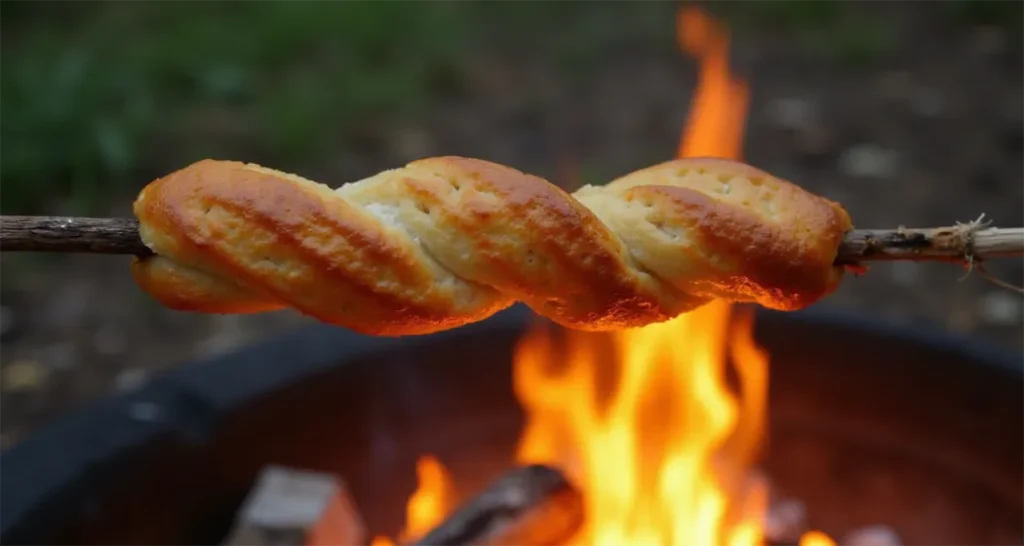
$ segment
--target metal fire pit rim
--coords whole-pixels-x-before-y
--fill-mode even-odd
[[[124,459],[141,447],[172,434],[200,442],[212,432],[212,425],[244,404],[274,390],[281,389],[355,359],[386,349],[412,347],[441,339],[528,327],[535,316],[526,306],[517,305],[482,322],[428,336],[380,339],[322,324],[310,325],[229,353],[184,364],[168,372],[136,391],[107,397],[44,426],[0,455],[0,543],[23,543],[39,536],[47,518],[32,517],[34,512],[51,514],[75,510],[82,498],[108,490],[120,474],[129,470]],[[820,307],[798,312],[780,312],[757,308],[755,326],[768,322],[812,323],[816,326],[854,331],[958,353],[988,368],[1007,374],[1008,380],[1024,381],[1022,356],[1001,348],[924,326],[899,323],[860,313]],[[287,365],[270,364],[276,360],[288,361]]]

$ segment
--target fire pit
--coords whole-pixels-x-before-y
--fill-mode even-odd
[[[2,540],[8,544],[264,544],[316,546],[328,544],[525,544],[533,546],[648,544],[798,544],[804,546],[887,544],[1019,544],[1024,542],[1023,401],[1020,355],[998,354],[943,335],[896,330],[869,321],[814,312],[779,314],[714,302],[666,323],[617,333],[587,334],[537,326],[524,308],[514,308],[476,325],[422,338],[372,339],[322,325],[210,362],[183,367],[136,393],[107,400],[38,433],[2,456]],[[728,33],[699,11],[683,10],[677,20],[681,47],[701,59],[700,82],[678,156],[740,157],[748,86],[728,72]],[[888,532],[866,533],[873,524]]]
[[[511,386],[514,350],[533,319],[525,309],[513,308],[477,325],[428,337],[397,340],[368,338],[320,325],[211,361],[184,366],[138,392],[105,401],[50,426],[2,455],[2,542],[32,544],[222,544],[260,471],[271,464],[327,472],[344,479],[370,533],[395,536],[403,525],[405,503],[417,485],[416,459],[431,453],[451,473],[451,497],[467,499],[511,467],[525,417]],[[763,467],[778,493],[805,501],[811,526],[836,536],[875,522],[891,526],[907,544],[1020,544],[1023,531],[1024,399],[1019,355],[1000,354],[945,335],[896,329],[862,319],[817,313],[756,313],[755,339],[771,356],[767,446]]]

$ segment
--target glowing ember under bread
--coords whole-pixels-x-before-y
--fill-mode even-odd
[[[134,205],[142,239],[157,255],[134,260],[133,276],[145,291],[169,308],[215,313],[251,313],[290,307],[325,322],[376,335],[425,334],[479,321],[519,300],[563,326],[589,331],[636,327],[673,318],[717,298],[791,311],[805,307],[834,291],[844,272],[834,261],[844,232],[852,228],[850,218],[840,205],[742,163],[718,159],[678,159],[635,172],[602,186],[586,186],[570,195],[549,182],[502,165],[461,157],[438,157],[421,160],[336,189],[289,174],[241,162],[204,160],[155,181],[142,190]]]

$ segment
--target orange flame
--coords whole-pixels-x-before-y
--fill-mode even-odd
[[[443,519],[453,507],[455,501],[454,496],[453,481],[449,472],[439,460],[431,454],[419,457],[416,464],[417,488],[407,501],[405,526],[399,535],[402,542],[410,542],[427,533]],[[386,536],[377,536],[372,539],[371,546],[394,546],[394,542]]]
[[[729,69],[729,31],[698,8],[688,7],[679,11],[677,18],[677,39],[682,50],[700,60],[699,83],[692,100],[690,118],[683,131],[676,157],[692,157],[711,156],[733,159],[741,159],[750,90],[745,82],[732,76]]]
[[[693,544],[752,546],[760,543],[765,489],[745,473],[757,443],[743,435],[752,431],[755,440],[761,431],[756,421],[762,410],[748,411],[728,390],[724,381],[726,357],[749,359],[744,369],[764,370],[768,362],[748,337],[740,336],[729,346],[731,309],[728,304],[712,304],[672,321],[614,334],[565,333],[561,344],[540,328],[523,338],[516,355],[515,390],[527,411],[527,425],[517,453],[521,463],[545,463],[561,466],[583,490],[588,524],[576,540],[588,545]],[[611,393],[602,392],[611,381]]]
[[[434,456],[426,455],[419,458],[416,465],[418,481],[418,487],[408,501],[406,512],[406,527],[402,534],[403,540],[415,539],[431,530],[449,511],[453,502],[453,490],[452,479],[447,469]]]
[[[563,331],[560,340],[544,328],[535,328],[520,341],[515,354],[514,389],[526,412],[526,424],[517,449],[517,462],[551,464],[562,468],[583,492],[587,521],[572,544],[621,546],[678,544],[757,546],[762,544],[767,495],[766,483],[753,468],[764,439],[769,357],[753,341],[753,314],[736,312],[728,303],[714,302],[666,323],[610,334]],[[697,8],[685,8],[677,16],[677,36],[681,49],[700,60],[699,82],[677,152],[678,157],[712,156],[740,160],[749,98],[747,84],[729,73],[729,31]],[[450,510],[450,479],[436,460],[427,456],[418,463],[420,486],[409,502],[405,538],[425,532]],[[835,546],[826,534],[815,531],[804,535],[800,546]],[[726,380],[727,364],[731,361],[738,377],[738,389],[731,390]],[[392,546],[387,538],[377,537],[372,546]]]
[[[568,332],[561,348],[544,332],[537,329],[522,341],[516,356],[515,392],[527,410],[527,425],[517,453],[521,463],[539,462],[563,466],[585,494],[587,523],[577,540],[592,545],[691,544],[750,546],[760,544],[767,488],[749,469],[757,455],[763,432],[768,359],[752,340],[752,315],[731,322],[732,310],[728,303],[716,302],[668,322],[608,335]],[[691,116],[678,150],[678,156],[712,156],[739,159],[748,100],[746,84],[732,77],[728,69],[728,40],[726,31],[698,9],[684,9],[678,14],[677,27],[681,47],[701,60],[700,83],[693,100]],[[742,401],[730,391],[724,379],[729,356],[737,363]],[[617,376],[610,394],[602,397],[600,386],[610,371]],[[551,367],[561,362],[564,369],[552,372]]]
[[[836,542],[827,535],[819,531],[809,531],[804,533],[799,542],[799,546],[836,546]]]

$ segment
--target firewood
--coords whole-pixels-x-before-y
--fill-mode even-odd
[[[413,544],[420,546],[512,546],[526,544],[541,546],[563,544],[577,532],[583,522],[583,503],[581,495],[557,469],[541,465],[531,465],[513,470],[495,481],[481,493],[464,504],[440,524]]]
[[[355,546],[366,545],[368,536],[365,525],[343,482],[334,475],[299,470],[270,465],[262,471],[255,486],[243,505],[225,545],[250,546]]]

